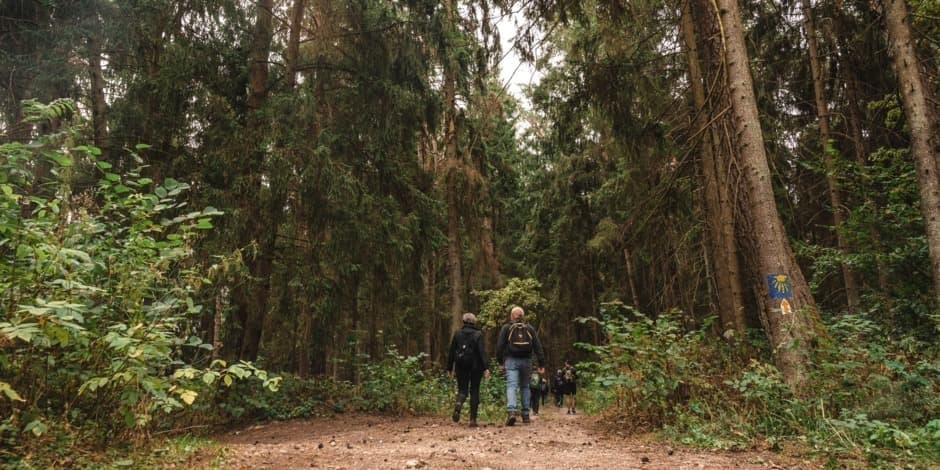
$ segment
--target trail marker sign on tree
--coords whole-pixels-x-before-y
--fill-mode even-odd
[[[767,277],[770,298],[788,299],[792,297],[792,290],[788,275],[779,273],[775,274],[768,274]]]

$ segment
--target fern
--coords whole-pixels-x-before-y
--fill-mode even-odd
[[[76,113],[77,109],[74,102],[70,99],[66,98],[58,98],[47,104],[34,99],[23,100],[22,102],[24,121],[33,123],[48,122],[56,120],[68,120]]]

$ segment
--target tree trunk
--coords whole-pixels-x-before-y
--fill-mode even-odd
[[[104,91],[106,84],[104,79],[101,61],[101,45],[95,31],[89,39],[89,70],[91,90],[90,92],[92,117],[93,139],[95,146],[101,150],[103,159],[107,160],[109,155],[109,136],[107,118],[107,105]]]
[[[907,8],[904,0],[882,0],[891,57],[898,80],[902,106],[911,131],[911,149],[919,182],[921,210],[924,220],[931,263],[935,301],[940,305],[940,172],[940,138],[936,102],[922,66],[915,52],[909,24]]]
[[[641,308],[637,290],[635,286],[633,265],[631,256],[628,248],[625,246],[622,250],[627,273],[627,279],[631,297],[632,306],[637,309]]]
[[[211,359],[213,361],[220,358],[220,354],[222,350],[223,346],[221,334],[223,325],[223,321],[224,305],[221,292],[216,294],[215,305],[215,311],[213,317],[213,333]]]
[[[691,3],[687,1],[682,4],[682,31],[688,56],[690,80],[695,110],[694,133],[701,134],[700,150],[708,244],[713,260],[719,315],[724,333],[731,329],[738,337],[744,333],[743,301],[738,254],[734,237],[734,215],[733,206],[730,199],[726,174],[730,157],[722,158],[718,145],[720,140],[712,129],[724,120],[720,116],[722,106],[713,101],[710,108],[706,99],[705,78],[700,65],[702,63],[696,38]],[[716,49],[712,71],[721,77],[722,63]],[[711,20],[710,34],[717,34],[716,22]],[[702,17],[705,22],[714,17]],[[718,82],[714,78],[711,83]],[[713,115],[715,119],[708,119]]]
[[[273,0],[260,0],[257,5],[257,16],[250,55],[248,109],[245,146],[253,149],[248,155],[248,161],[242,164],[242,175],[248,182],[246,189],[240,194],[243,232],[248,237],[242,248],[257,244],[257,251],[249,262],[249,271],[252,278],[248,283],[251,293],[247,296],[247,305],[243,305],[244,312],[243,337],[239,354],[239,359],[256,360],[263,331],[264,319],[267,313],[273,252],[279,220],[273,220],[269,217],[281,212],[281,207],[276,206],[274,194],[270,195],[268,214],[264,214],[265,205],[262,194],[262,181],[265,153],[260,143],[263,139],[263,122],[259,112],[268,98],[268,59],[273,33]]]
[[[257,0],[257,15],[250,54],[249,75],[249,94],[247,103],[250,111],[254,112],[260,109],[268,97],[268,80],[269,72],[268,59],[273,33],[273,0]]]
[[[499,262],[496,253],[494,238],[493,218],[491,214],[492,211],[489,205],[489,198],[484,198],[488,205],[486,212],[482,220],[481,229],[481,248],[486,268],[485,270],[490,284],[484,287],[488,288],[495,288],[497,289],[502,287]]]
[[[794,390],[801,390],[806,383],[810,349],[818,322],[818,313],[812,295],[794,256],[775,203],[770,170],[764,147],[762,134],[737,0],[716,0],[725,42],[725,56],[728,69],[728,81],[739,156],[745,188],[746,210],[744,215],[752,231],[747,234],[751,258],[756,262],[756,276],[750,281],[755,287],[762,320],[766,327],[776,362],[785,382]],[[772,298],[772,286],[776,295]]]
[[[463,285],[459,223],[457,173],[461,171],[462,167],[458,153],[457,137],[458,131],[456,121],[457,108],[456,101],[456,80],[457,66],[454,51],[450,50],[453,45],[449,43],[444,51],[443,58],[444,146],[446,193],[448,217],[448,264],[450,285],[452,325],[455,329],[462,325],[461,317],[463,313]],[[447,30],[445,34],[453,33],[455,29],[455,1],[449,0],[445,2]]]
[[[831,148],[831,138],[828,102],[825,94],[824,85],[823,68],[820,61],[813,13],[810,0],[801,0],[805,32],[811,69],[823,160],[826,171],[826,178],[833,218],[837,247],[840,253],[844,255],[849,253],[847,244],[841,233],[844,217],[844,211],[840,184],[836,176],[837,171],[835,159],[837,154]],[[858,283],[855,274],[847,264],[843,263],[841,267],[842,271],[848,310],[854,313],[859,303]]]
[[[300,32],[301,32],[304,18],[305,0],[294,0],[290,16],[290,26],[289,37],[287,47],[285,79],[288,87],[292,88],[296,85],[297,79],[297,72],[299,56]]]
[[[448,264],[450,287],[452,325],[455,329],[460,327],[462,323],[463,305],[463,286],[461,252],[459,228],[459,216],[457,212],[454,184],[449,184],[447,189],[448,215]]]
[[[430,366],[434,358],[432,347],[434,338],[433,333],[435,329],[437,315],[435,297],[435,272],[434,263],[430,251],[426,251],[422,254],[421,267],[422,293],[424,300],[425,315],[426,321],[423,342],[423,350],[428,354],[427,359],[427,365]],[[425,249],[430,250],[430,246]]]

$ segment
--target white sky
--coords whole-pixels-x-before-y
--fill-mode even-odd
[[[511,15],[502,18],[497,24],[500,35],[501,45],[503,52],[503,57],[499,65],[500,80],[510,93],[518,99],[524,109],[530,109],[529,103],[523,93],[523,86],[538,83],[543,73],[536,71],[533,64],[522,61],[513,46],[517,33],[516,21],[522,21],[521,15]]]

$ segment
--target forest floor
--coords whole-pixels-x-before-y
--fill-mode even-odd
[[[221,460],[207,455],[197,456],[184,466],[193,468],[262,468],[373,469],[448,468],[499,469],[522,468],[595,469],[711,469],[719,468],[758,469],[822,468],[819,464],[799,457],[757,449],[736,452],[693,449],[658,440],[651,436],[628,436],[604,425],[595,418],[581,414],[567,415],[564,409],[549,405],[527,425],[520,423],[510,428],[501,423],[481,423],[479,428],[468,428],[465,411],[460,423],[454,423],[447,417],[401,417],[347,414],[326,418],[267,423],[225,433],[216,439],[221,446]]]

